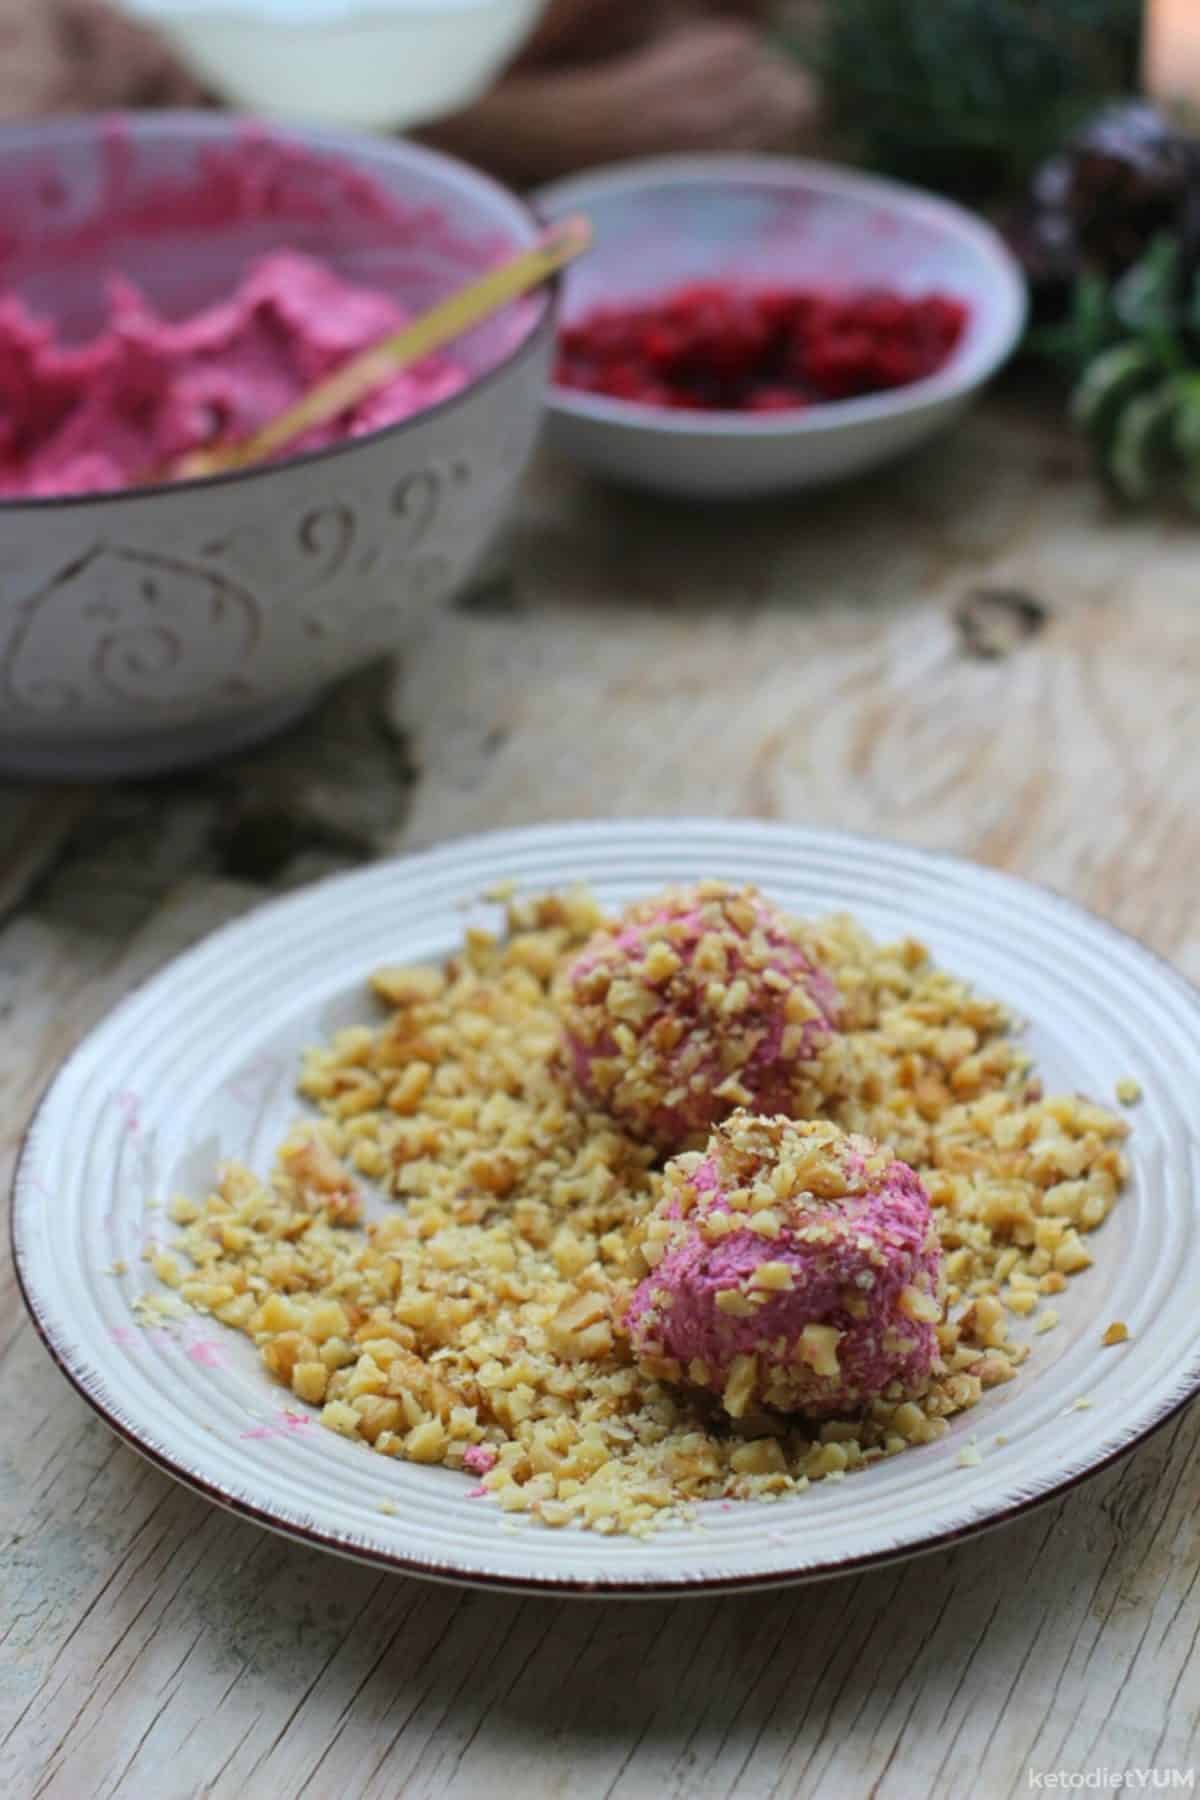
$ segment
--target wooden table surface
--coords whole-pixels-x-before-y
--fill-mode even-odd
[[[850,828],[956,850],[1050,883],[1107,915],[1200,978],[1200,601],[1196,526],[1110,516],[1068,442],[1010,393],[896,475],[827,497],[705,514],[605,492],[548,463],[534,470],[515,529],[483,580],[412,639],[398,669],[356,676],[288,740],[214,771],[116,789],[0,787],[0,1182],[37,1095],[66,1050],[132,983],[215,924],[317,873],[483,828],[552,818],[676,812],[747,814]],[[1192,1407],[1116,1468],[1019,1523],[936,1557],[814,1587],[715,1602],[576,1604],[461,1592],[383,1575],[292,1546],[195,1499],[120,1444],[55,1372],[26,1322],[8,1262],[0,1266],[0,1371],[7,1404],[0,1442],[0,1792],[17,1800],[458,1796],[574,1797],[1001,1796],[1034,1791],[1029,1771],[1197,1770],[1200,1745],[1200,1408]]]

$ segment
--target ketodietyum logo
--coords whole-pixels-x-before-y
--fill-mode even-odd
[[[1087,1770],[1045,1770],[1032,1768],[1028,1769],[1028,1789],[1035,1791],[1113,1792],[1190,1791],[1196,1788],[1196,1768],[1172,1766],[1120,1769],[1098,1767]]]

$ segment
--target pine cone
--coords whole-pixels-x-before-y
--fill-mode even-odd
[[[1036,288],[1058,288],[1085,271],[1115,278],[1141,257],[1155,238],[1166,231],[1183,243],[1190,264],[1193,246],[1200,248],[1200,142],[1177,131],[1155,107],[1138,101],[1107,108],[1040,168],[1033,181],[1030,202],[1009,234]]]

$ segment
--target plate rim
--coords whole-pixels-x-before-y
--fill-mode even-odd
[[[727,828],[751,832],[766,841],[791,842],[798,850],[817,839],[899,852],[920,864],[947,865],[1003,887],[1034,891],[1041,899],[1153,962],[1200,1018],[1200,986],[1140,938],[1045,882],[1012,873],[961,854],[875,834],[761,819],[684,814],[655,814],[626,819],[574,818],[465,834],[324,877],[294,892],[269,897],[218,925],[138,979],[62,1057],[46,1081],[18,1141],[8,1206],[9,1241],[18,1291],[36,1333],[57,1369],[102,1421],[143,1458],[201,1497],[282,1537],[370,1566],[445,1585],[568,1598],[625,1599],[699,1598],[807,1584],[898,1563],[937,1552],[1007,1524],[1079,1487],[1143,1444],[1200,1396],[1200,1344],[1161,1407],[1088,1463],[1001,1507],[913,1542],[756,1573],[650,1579],[618,1576],[526,1575],[468,1567],[347,1540],[343,1533],[282,1519],[268,1507],[242,1497],[145,1440],[89,1389],[88,1376],[98,1372],[66,1347],[40,1309],[27,1267],[21,1211],[36,1190],[30,1168],[33,1138],[57,1086],[96,1036],[137,1001],[148,987],[268,912],[300,908],[321,892],[376,877],[385,869],[410,868],[454,851],[486,850],[565,835],[585,838],[615,826],[649,838],[666,827],[705,834]]]

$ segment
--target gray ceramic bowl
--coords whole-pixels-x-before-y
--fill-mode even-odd
[[[574,177],[542,190],[536,202],[549,217],[585,210],[595,223],[596,247],[568,272],[562,312],[570,321],[597,304],[653,297],[683,283],[728,278],[751,284],[893,287],[911,293],[941,288],[967,301],[972,315],[965,336],[944,368],[930,378],[890,392],[771,415],[674,411],[554,386],[550,393],[549,443],[598,473],[628,484],[697,499],[743,497],[820,486],[869,470],[916,447],[956,418],[1014,348],[1024,327],[1026,284],[1014,259],[994,230],[958,206],[899,184],[822,164],[788,157],[720,155],[636,161]]]
[[[468,575],[509,508],[538,429],[553,331],[553,296],[543,294],[491,320],[453,348],[474,376],[463,392],[395,426],[291,461],[216,480],[79,498],[0,501],[0,772],[88,777],[161,770],[244,746],[295,719],[333,677],[403,642],[417,610],[446,598]],[[22,247],[0,242],[0,290],[14,290],[80,337],[100,324],[103,277],[117,267],[132,275],[168,314],[178,315],[230,292],[254,255],[283,245],[320,255],[348,277],[381,286],[420,308],[466,278],[497,245],[525,246],[539,229],[525,204],[487,178],[444,157],[407,144],[308,131],[263,136],[264,198],[231,228],[174,230],[162,183],[188,182],[247,127],[216,115],[169,114],[117,121],[52,121],[0,133],[0,220],[20,220]],[[332,179],[327,195],[311,164],[301,180],[271,170],[280,143],[360,169],[407,208],[434,210],[445,228],[389,244]],[[94,226],[115,181],[122,193],[120,232]]]

